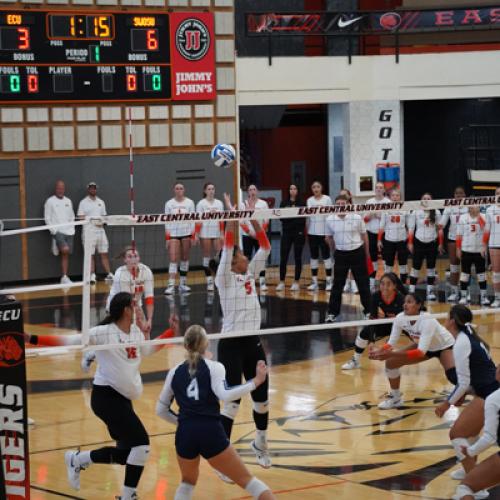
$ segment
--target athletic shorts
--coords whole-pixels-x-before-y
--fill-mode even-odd
[[[53,248],[52,248],[54,255],[58,255],[63,248],[68,247],[70,255],[73,251],[73,239],[74,239],[73,235],[68,235],[58,232],[53,236]]]
[[[85,245],[85,240],[88,236],[91,240],[91,254],[93,255],[97,251],[99,254],[108,253],[109,247],[109,243],[104,228],[99,228],[87,227],[82,233],[82,244]]]
[[[187,418],[179,421],[176,432],[175,440],[176,452],[181,458],[188,459],[193,459],[201,455],[204,459],[209,459],[223,452],[230,444],[221,422],[219,418],[200,417]]]
[[[173,240],[178,240],[180,241],[185,239],[188,238],[190,239],[191,238],[191,234],[187,235],[181,236],[171,236],[170,239]]]
[[[452,345],[451,347],[446,348],[441,350],[433,351],[427,351],[426,354],[427,358],[431,359],[433,358],[437,358],[439,359],[441,355],[441,353],[453,349]]]
[[[476,389],[475,388],[475,392],[476,396],[481,397],[479,398],[485,399],[492,393],[496,391],[500,386],[498,382],[496,381],[495,381],[490,384]]]

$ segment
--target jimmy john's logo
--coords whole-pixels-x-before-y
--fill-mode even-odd
[[[198,19],[194,18],[190,18],[185,20],[178,26],[175,38],[177,50],[186,59],[190,61],[196,61],[202,59],[208,52],[210,45],[210,34],[206,25]]]
[[[22,363],[24,361],[23,354],[24,335],[22,333],[14,332],[7,332],[0,335],[0,367],[12,367]]]

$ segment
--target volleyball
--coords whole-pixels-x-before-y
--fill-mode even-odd
[[[230,145],[226,144],[218,144],[214,146],[211,152],[211,158],[215,166],[223,168],[229,168],[233,163],[236,157],[236,153],[234,148]]]

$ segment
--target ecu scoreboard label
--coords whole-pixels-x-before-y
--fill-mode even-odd
[[[204,12],[174,13],[41,10],[0,10],[0,103],[83,102],[192,100],[211,100],[215,98],[215,63],[213,14]]]

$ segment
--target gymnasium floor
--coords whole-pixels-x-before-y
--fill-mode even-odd
[[[446,434],[450,424],[434,416],[434,408],[449,386],[436,359],[403,371],[402,387],[406,404],[399,410],[379,411],[376,406],[387,389],[382,363],[363,359],[361,370],[342,372],[340,367],[351,355],[356,328],[314,332],[314,324],[323,322],[327,298],[323,291],[314,296],[305,292],[295,295],[274,293],[274,286],[262,299],[263,316],[266,326],[312,325],[308,332],[267,336],[263,342],[271,369],[271,420],[269,430],[273,467],[267,471],[257,466],[249,447],[254,431],[249,398],[243,400],[233,433],[233,443],[254,474],[270,485],[279,498],[288,499],[446,499],[453,494],[456,483],[448,477],[456,462]],[[80,354],[28,359],[29,415],[37,421],[30,433],[32,499],[111,499],[120,492],[124,471],[121,466],[93,466],[82,474],[82,489],[77,493],[67,486],[63,452],[73,448],[92,449],[110,444],[106,429],[89,408],[91,374],[85,376],[79,368]],[[174,427],[155,416],[155,404],[168,368],[182,360],[184,351],[178,346],[165,349],[142,362],[145,392],[135,406],[151,436],[152,452],[139,487],[140,499],[171,499],[180,480],[174,449]],[[26,330],[35,333],[58,331],[62,334],[78,329],[81,313],[80,297],[76,294],[54,295],[24,300]],[[156,289],[154,333],[164,330],[169,313],[175,309],[184,324],[201,322],[211,331],[218,331],[220,319],[216,296],[207,296],[203,285],[194,285],[192,292],[181,301],[178,294],[173,301],[165,298],[161,286]],[[222,482],[203,461],[195,498],[223,500],[249,498],[242,489]],[[480,332],[491,345],[494,359],[500,362],[500,339],[498,314],[476,317]],[[93,293],[92,323],[103,316],[107,287],[101,282]],[[345,296],[344,319],[359,319],[358,296]],[[439,303],[430,307],[431,313],[447,310],[447,304]],[[489,496],[500,500],[500,488]]]

